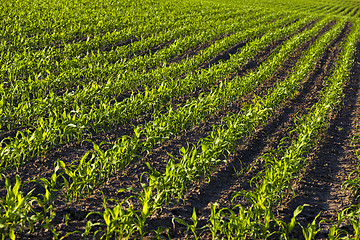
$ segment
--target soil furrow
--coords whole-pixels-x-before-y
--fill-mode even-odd
[[[25,177],[24,179],[29,180],[29,177],[34,176],[34,171],[36,172],[35,176],[39,176],[38,174],[45,177],[52,173],[54,164],[56,160],[61,160],[65,162],[71,162],[78,159],[86,152],[93,149],[92,144],[87,142],[83,143],[71,143],[61,147],[48,154],[44,157],[37,160],[35,162],[29,163],[25,166],[21,166],[17,172],[10,175],[13,179],[17,173]],[[142,124],[151,119],[151,115],[148,114],[139,119],[131,121],[130,123],[116,129],[106,130],[102,133],[93,135],[91,140],[97,143],[104,141],[112,141],[123,135],[132,135],[134,125]],[[271,44],[256,55],[257,56],[246,65],[247,69],[241,68],[237,71],[240,73],[245,73],[249,68],[254,69],[260,65],[272,52],[278,45]],[[191,98],[197,98],[201,93],[210,91],[210,88],[205,88],[185,96],[180,97],[171,102],[175,109],[182,104]],[[227,114],[230,109],[237,110],[234,106],[238,103],[233,103],[233,106],[229,106],[225,109],[223,109],[219,116],[222,114]],[[131,96],[131,93],[124,93],[118,100],[125,99],[125,98]],[[194,128],[188,132],[197,132]],[[287,37],[279,41],[284,42]],[[214,123],[219,120],[214,120]]]
[[[217,37],[212,40],[211,41],[202,43],[187,50],[185,52],[174,57],[170,60],[169,59],[169,63],[176,63],[180,62],[185,59],[190,58],[200,53],[200,51],[201,51],[207,48],[213,44],[217,41],[223,39],[232,35],[234,33],[231,33]]]
[[[340,50],[340,45],[344,37],[349,32],[349,24],[340,35],[329,47],[327,51],[318,63],[316,68],[303,83],[301,88],[294,98],[286,102],[284,106],[275,113],[275,114],[264,127],[259,129],[253,137],[240,144],[239,150],[234,154],[230,156],[226,165],[219,167],[212,177],[210,183],[204,182],[189,189],[185,200],[185,204],[171,208],[164,209],[164,218],[170,219],[175,216],[179,216],[187,218],[191,218],[193,206],[197,209],[198,216],[205,221],[209,217],[211,204],[217,202],[220,207],[230,207],[230,202],[232,194],[241,190],[247,190],[251,189],[250,182],[251,178],[261,169],[261,164],[255,160],[261,155],[277,147],[281,139],[286,136],[289,128],[294,127],[294,119],[306,113],[308,109],[319,99],[318,93],[322,88],[325,77],[329,76],[335,59]],[[251,166],[251,171],[236,178],[237,172],[247,171]],[[157,218],[154,225],[159,224]],[[297,63],[295,59],[293,66]],[[174,232],[175,235],[179,233]]]
[[[314,20],[298,30],[298,31],[278,40],[271,43],[259,51],[255,56],[250,59],[248,59],[247,63],[242,66],[238,68],[236,73],[230,74],[228,78],[231,80],[237,75],[241,77],[245,75],[249,72],[255,69],[259,66],[272,54],[274,50],[284,42],[292,37],[296,34],[300,33],[314,25],[318,20]],[[210,91],[212,86],[219,84],[220,80],[218,82],[207,87],[193,92],[184,96],[182,96],[172,103],[173,106],[176,110],[177,105],[186,103],[186,101],[193,98],[197,98],[201,94]],[[225,51],[214,57],[213,59],[219,59],[213,65],[218,64],[221,59],[225,60],[220,56],[228,56],[230,58],[229,52],[234,51],[235,48],[239,49],[240,44],[244,46],[251,40],[247,40],[244,42],[239,43]],[[335,22],[333,21],[326,26],[321,32],[325,32],[330,29]],[[202,68],[206,66],[209,67],[208,63],[206,63],[199,68]]]
[[[213,124],[219,124],[222,118],[231,112],[236,113],[241,105],[242,100],[240,99],[229,104],[225,107],[217,114],[209,118],[205,124],[200,124],[180,135],[173,140],[168,141],[164,145],[154,149],[150,156],[145,156],[145,161],[149,161],[151,162],[155,160],[154,165],[160,170],[164,168],[169,156],[168,156],[167,152],[171,153],[174,157],[181,157],[177,151],[186,141],[189,145],[194,144],[201,138],[205,137],[207,133],[211,130]],[[25,165],[20,166],[19,170],[8,175],[14,181],[16,173],[20,175],[22,180],[25,181],[31,180],[32,176],[43,177],[50,177],[54,168],[54,164],[57,160],[61,160],[65,162],[71,162],[79,159],[88,151],[93,149],[92,144],[88,142],[78,143],[74,142],[63,146],[40,158],[33,162],[30,162]],[[98,144],[103,141],[112,141],[124,135],[133,135],[133,125],[142,124],[151,119],[151,115],[146,116],[138,119],[116,129],[102,133],[93,135],[91,140]],[[250,65],[254,68],[259,66],[271,53],[276,47],[273,43],[271,46],[267,47],[259,53],[260,55],[252,60]],[[277,78],[289,69],[292,66],[290,65],[280,70],[273,78]],[[319,34],[320,35],[329,29],[333,23],[331,23],[322,30]],[[264,91],[269,84],[263,83],[259,88]],[[254,97],[252,96],[247,98],[248,102]],[[243,72],[246,70],[242,68],[238,72]],[[135,169],[140,169],[139,166],[135,165]],[[33,184],[30,184],[29,189],[33,188]],[[300,49],[306,47],[304,44]],[[292,59],[291,61],[296,61],[296,59]],[[127,176],[126,172],[123,176]]]
[[[160,171],[163,171],[169,158],[168,152],[172,154],[175,157],[179,157],[178,149],[185,143],[189,145],[194,144],[201,138],[206,136],[214,124],[220,124],[222,118],[230,112],[237,112],[241,107],[243,99],[241,99],[230,104],[214,116],[210,117],[204,124],[200,124],[194,127],[190,130],[169,141],[155,149],[151,154],[145,157],[143,161],[132,163],[124,172],[120,172],[116,175],[109,178],[107,182],[90,197],[87,199],[80,200],[68,206],[61,204],[60,205],[57,210],[57,217],[54,223],[58,222],[60,224],[57,225],[59,232],[67,232],[77,230],[81,230],[85,225],[86,221],[85,217],[88,212],[93,211],[102,211],[102,197],[99,190],[101,190],[107,198],[123,199],[129,196],[131,196],[126,193],[117,194],[118,189],[132,187],[141,191],[140,180],[141,173],[149,171],[144,162],[150,162],[153,167]],[[150,221],[150,229],[156,224],[171,227],[171,219],[167,216],[160,215],[157,219]],[[281,68],[282,74],[280,75],[286,76],[286,72],[290,70],[297,60],[296,58],[290,58],[294,63]],[[61,223],[66,214],[70,214],[70,221],[74,221],[74,225],[69,226],[65,226]],[[167,209],[167,214],[173,216],[178,214],[179,209],[176,206],[175,208]],[[191,214],[191,210],[186,208],[185,213]],[[253,64],[253,66],[260,65],[265,58],[257,64]],[[268,57],[269,53],[262,52],[264,53],[262,54]],[[266,91],[266,87],[262,87],[262,91]],[[304,50],[302,46],[298,51]],[[138,204],[134,202],[135,206]]]
[[[360,44],[358,44],[355,59],[355,64],[352,70],[351,76],[344,88],[344,97],[337,112],[333,114],[328,128],[324,133],[316,150],[309,156],[308,163],[301,176],[301,180],[293,187],[296,192],[296,197],[290,200],[284,205],[281,214],[288,216],[296,207],[305,203],[311,206],[304,208],[303,212],[298,216],[297,220],[304,226],[312,222],[316,215],[321,211],[320,219],[328,219],[333,221],[337,221],[337,211],[340,211],[354,203],[352,193],[348,190],[342,189],[342,185],[347,179],[350,173],[355,169],[357,161],[356,150],[352,145],[351,140],[356,133],[360,116],[360,50]],[[329,222],[321,225],[321,230],[317,236],[318,239],[327,239],[328,230],[330,226]],[[302,229],[296,228],[294,231],[294,236],[300,235]],[[351,229],[347,224],[341,227],[345,230]]]

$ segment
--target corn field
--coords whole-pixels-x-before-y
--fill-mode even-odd
[[[251,0],[247,1],[233,0],[73,0],[25,0],[21,1],[5,0],[0,3],[0,201],[0,239],[293,239],[360,239],[360,18],[360,0]]]

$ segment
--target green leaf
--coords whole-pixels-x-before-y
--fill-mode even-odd
[[[193,208],[192,219],[195,224],[197,221],[197,217],[195,209],[195,207]]]
[[[179,218],[175,218],[175,221],[182,225],[187,226],[185,227],[189,227],[189,224],[188,224],[183,220]]]
[[[15,240],[16,239],[15,232],[13,228],[10,228],[9,232],[9,236],[11,240]]]

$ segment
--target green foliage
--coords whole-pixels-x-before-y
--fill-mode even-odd
[[[34,223],[38,220],[39,216],[36,214],[31,214],[33,209],[32,204],[35,200],[31,195],[33,191],[30,191],[27,195],[23,196],[22,192],[20,190],[21,182],[19,176],[16,176],[16,182],[14,186],[11,186],[10,180],[4,176],[5,181],[5,185],[7,193],[5,198],[0,199],[1,208],[0,211],[0,232],[2,236],[2,240],[8,237],[13,240],[16,238],[16,232],[18,231],[23,232],[27,223],[30,231],[34,231]]]
[[[93,135],[136,121],[141,115],[152,115],[141,124],[135,124],[132,134],[121,136],[113,142],[92,143],[92,149],[76,160],[68,163],[57,160],[51,178],[41,178],[31,181],[42,186],[43,192],[35,197],[32,190],[24,196],[20,190],[21,182],[17,175],[14,187],[5,176],[6,196],[0,200],[0,235],[13,239],[26,230],[33,231],[35,224],[51,231],[55,239],[60,237],[52,223],[56,215],[56,202],[59,196],[70,204],[88,196],[111,176],[125,169],[135,161],[141,160],[156,147],[204,122],[233,102],[241,100],[275,74],[290,56],[332,21],[337,22],[306,50],[284,80],[276,83],[265,92],[226,117],[194,145],[179,146],[180,159],[171,156],[163,172],[145,162],[148,169],[141,177],[141,189],[127,189],[132,197],[120,201],[104,199],[104,211],[89,213],[88,218],[95,214],[100,216],[104,224],[87,222],[83,235],[85,239],[91,234],[107,239],[144,238],[147,233],[147,221],[167,205],[176,204],[183,200],[188,187],[197,181],[210,180],[215,168],[227,162],[227,157],[236,150],[239,142],[251,135],[279,110],[283,104],[294,96],[329,45],[342,31],[347,21],[353,22],[351,32],[347,35],[331,74],[325,81],[320,100],[309,109],[309,113],[298,119],[289,133],[296,136],[289,145],[283,146],[283,140],[275,151],[260,157],[264,167],[251,181],[254,190],[234,193],[233,204],[240,198],[248,204],[219,209],[217,204],[211,205],[211,216],[206,227],[214,239],[264,239],[279,235],[283,239],[289,239],[304,206],[297,207],[289,224],[278,219],[272,210],[281,204],[284,196],[292,192],[291,183],[305,164],[307,156],[316,146],[316,140],[327,126],[329,117],[343,96],[343,86],[350,74],[360,30],[353,1],[345,1],[340,8],[338,3],[306,0],[288,2],[281,0],[252,0],[241,3],[235,0],[211,1],[188,0],[100,1],[93,5],[93,0],[59,1],[16,1],[6,0],[0,3],[0,77],[0,133],[17,132],[0,141],[0,171],[5,171],[42,157],[61,145],[91,139]],[[357,205],[338,212],[338,221],[329,230],[329,239],[359,238],[359,213]],[[281,43],[258,67],[246,73],[238,75],[238,70],[252,63],[256,55],[275,43]],[[192,222],[179,218],[173,219],[191,231],[195,239],[200,239],[198,216],[193,208]],[[319,215],[302,230],[305,239],[313,239],[319,230],[316,221]],[[355,170],[344,185],[352,189],[357,196],[359,187],[359,170]],[[353,234],[343,231],[339,226],[346,220],[353,226]],[[235,171],[236,177],[242,177],[244,171]],[[158,238],[163,230],[160,226],[156,232]],[[235,50],[230,48],[236,45],[242,46]]]
[[[104,197],[104,212],[92,212],[87,215],[87,217],[94,214],[100,215],[103,219],[105,221],[106,231],[102,236],[101,239],[105,238],[107,240],[113,238],[121,239],[125,238],[127,239],[132,236],[135,231],[134,218],[134,211],[131,204],[126,199],[119,203],[118,201],[112,199],[111,201],[115,201],[116,205],[113,208],[107,207],[106,200]],[[94,226],[99,225],[98,223],[92,224],[90,221],[88,225],[87,223],[87,227],[86,234],[90,231],[91,227]],[[93,234],[95,235],[103,230],[98,230]]]
[[[187,228],[186,232],[187,231],[191,230],[191,231],[193,234],[195,239],[197,240],[200,238],[197,235],[197,226],[198,222],[196,212],[194,207],[193,209],[193,213],[191,218],[193,222],[192,226],[182,219],[178,218],[174,218],[174,220],[182,225],[186,226]]]

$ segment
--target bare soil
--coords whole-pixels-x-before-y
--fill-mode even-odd
[[[320,92],[327,77],[331,75],[334,63],[341,49],[341,45],[352,24],[348,24],[339,36],[328,47],[325,53],[318,61],[316,67],[302,83],[295,96],[283,104],[270,119],[253,134],[238,142],[237,150],[228,156],[227,163],[216,168],[209,183],[205,178],[189,187],[186,192],[184,201],[165,206],[162,212],[153,216],[148,220],[146,230],[150,231],[162,226],[168,229],[168,233],[172,239],[183,239],[187,237],[186,228],[173,222],[174,217],[189,220],[195,207],[199,220],[199,227],[204,226],[210,217],[210,205],[217,202],[221,208],[231,206],[231,196],[238,191],[251,189],[249,182],[262,167],[258,157],[279,146],[280,140],[287,136],[290,128],[294,127],[294,120],[306,113],[311,106],[318,101]],[[296,193],[295,197],[287,197],[281,209],[277,209],[281,218],[287,221],[297,206],[307,203],[311,207],[306,207],[297,220],[303,225],[308,225],[321,210],[321,219],[335,220],[336,212],[352,204],[354,199],[349,190],[342,190],[341,186],[356,165],[356,150],[350,140],[357,130],[357,121],[360,117],[360,45],[359,43],[351,77],[344,89],[345,95],[340,107],[332,116],[330,125],[319,140],[318,147],[310,154],[307,165],[301,174],[301,180],[292,184]],[[246,102],[250,102],[256,95],[264,96],[274,83],[284,80],[305,51],[323,34],[333,26],[333,22],[299,48],[285,61],[274,75],[256,88],[254,92],[231,103],[201,123],[156,147],[140,161],[134,161],[124,170],[112,176],[102,185],[97,187],[89,197],[72,203],[66,203],[64,198],[60,196],[56,202],[56,216],[52,223],[60,236],[75,231],[85,232],[86,221],[99,222],[103,221],[95,215],[85,218],[91,211],[103,211],[103,194],[106,198],[121,200],[131,195],[127,192],[118,192],[119,189],[132,187],[141,191],[141,174],[149,171],[146,162],[162,173],[171,155],[176,158],[180,158],[179,148],[194,145],[212,130],[213,126],[221,123],[222,119],[230,113],[237,113]],[[84,153],[92,149],[92,144],[86,142],[68,144],[32,162],[27,163],[8,175],[13,182],[17,173],[25,181],[38,177],[50,177],[56,160],[60,159],[68,163],[80,158]],[[133,126],[150,120],[152,115],[145,115],[127,124],[93,136],[92,141],[99,143],[104,140],[113,141],[122,135],[132,135]],[[291,36],[289,36],[266,47],[253,59],[238,70],[237,74],[241,76],[254,69],[267,59],[273,51]],[[53,234],[49,231],[38,226],[35,232],[21,236],[22,239],[51,239]],[[209,65],[224,60],[245,43],[239,43],[227,51],[216,56]],[[42,193],[41,188],[34,183],[28,183],[22,191],[26,192],[35,187],[35,193]],[[205,43],[185,53],[190,57],[209,45]],[[319,239],[326,239],[329,224],[323,224],[321,232],[317,235]],[[298,226],[292,236],[301,239],[301,230]],[[82,239],[81,234],[75,233],[68,239]],[[182,104],[187,98],[174,100],[175,104]],[[202,92],[210,89],[203,89],[190,95],[195,97]],[[5,188],[0,188],[0,196],[5,197]],[[203,233],[200,238],[209,239],[208,233]],[[137,209],[140,203],[130,200]],[[174,61],[180,61],[185,55],[181,55]],[[154,237],[153,233],[149,233],[146,238]],[[350,229],[349,225],[343,225],[344,229]],[[314,22],[301,30],[311,26]],[[5,132],[2,137],[8,136]]]
[[[297,206],[305,204],[311,205],[305,208],[297,220],[304,226],[312,222],[318,213],[320,213],[319,220],[326,219],[337,222],[337,212],[341,211],[355,203],[353,195],[350,190],[342,188],[343,183],[347,180],[350,173],[356,168],[357,161],[356,151],[360,148],[352,143],[352,139],[358,132],[358,120],[360,117],[360,66],[359,62],[360,58],[360,44],[358,44],[355,59],[355,63],[349,80],[348,80],[344,89],[344,97],[339,108],[333,115],[329,126],[319,141],[318,146],[315,151],[311,153],[308,163],[301,176],[301,180],[293,186],[296,193],[296,197],[288,199],[288,202],[282,207],[283,209],[281,214],[289,216],[289,212],[294,211]],[[321,230],[317,236],[318,239],[327,239],[327,234],[330,224],[324,222],[321,226]],[[299,227],[294,230],[294,237],[301,237],[301,230]],[[351,232],[351,225],[344,223],[342,226],[343,229]]]

